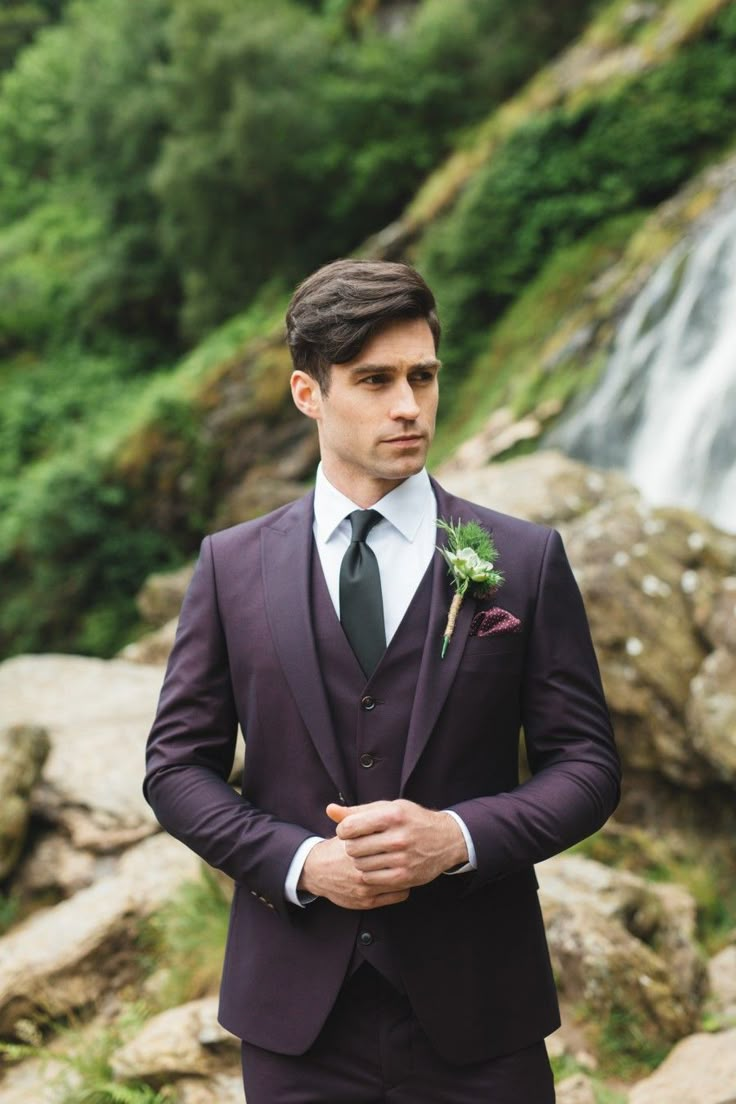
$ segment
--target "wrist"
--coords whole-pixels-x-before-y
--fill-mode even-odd
[[[321,896],[318,881],[318,872],[320,864],[320,850],[324,848],[326,840],[322,840],[313,846],[307,855],[297,882],[297,889],[299,893],[305,893],[314,896]]]
[[[458,867],[464,866],[469,860],[467,843],[463,833],[454,817],[445,811],[438,813],[442,820],[443,834],[445,838],[445,845],[442,850],[443,866],[443,872]]]

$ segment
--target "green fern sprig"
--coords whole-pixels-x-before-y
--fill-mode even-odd
[[[494,567],[498,554],[490,532],[475,521],[452,523],[439,518],[436,524],[448,534],[447,546],[438,548],[447,563],[455,591],[443,637],[441,658],[444,658],[454,630],[456,619],[466,593],[470,592],[474,596],[480,598],[487,597],[503,584],[503,574]]]

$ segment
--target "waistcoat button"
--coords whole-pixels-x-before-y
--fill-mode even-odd
[[[361,700],[361,708],[365,711],[369,711],[375,708],[376,701],[371,695],[365,695]]]
[[[375,764],[375,760],[373,756],[369,753],[365,753],[360,756],[359,762],[361,766],[366,769],[371,768]]]
[[[368,931],[362,931],[359,935],[359,942],[364,946],[370,946],[373,942],[373,935]]]

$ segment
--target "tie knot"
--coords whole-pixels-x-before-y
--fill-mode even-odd
[[[374,510],[354,510],[348,517],[351,523],[352,529],[352,542],[364,542],[371,529],[382,519],[382,515],[378,512]]]

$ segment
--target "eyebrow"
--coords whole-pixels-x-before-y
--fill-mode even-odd
[[[388,364],[368,363],[355,366],[350,371],[352,375],[367,373],[390,372],[395,372],[398,370],[396,365]],[[410,365],[409,370],[412,371],[435,368],[439,370],[441,367],[441,362],[436,358],[428,358]]]

